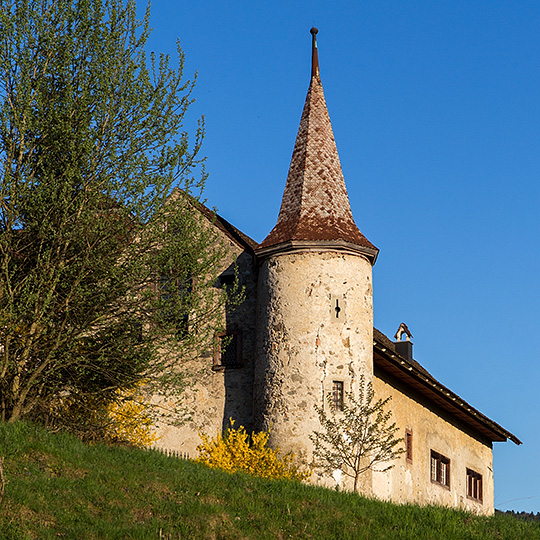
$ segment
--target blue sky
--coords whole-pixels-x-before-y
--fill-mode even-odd
[[[391,337],[403,320],[414,335],[414,357],[440,381],[525,442],[520,448],[510,442],[494,444],[495,502],[497,508],[540,512],[540,431],[539,427],[540,337],[540,3],[535,1],[294,1],[157,1],[152,5],[150,51],[174,53],[177,37],[186,54],[186,75],[199,74],[188,129],[192,129],[197,117],[205,114],[207,133],[204,149],[209,177],[206,193],[208,205],[260,243],[275,224],[310,75],[310,28],[317,25],[321,76],[355,220],[361,230],[381,251],[374,269],[375,326]]]

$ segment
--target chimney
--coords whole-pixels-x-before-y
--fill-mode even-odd
[[[413,354],[412,351],[413,347],[413,343],[411,341],[412,335],[405,323],[401,323],[394,337],[395,341],[394,342],[396,352],[407,360],[412,362],[413,358]]]

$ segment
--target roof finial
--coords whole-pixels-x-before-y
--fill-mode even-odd
[[[312,68],[311,77],[319,76],[319,71],[318,54],[316,38],[318,31],[317,27],[312,27],[310,31],[312,35]]]

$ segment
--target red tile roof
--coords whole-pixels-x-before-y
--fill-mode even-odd
[[[317,65],[312,70],[312,77],[300,123],[277,224],[259,247],[263,249],[291,242],[309,242],[312,247],[314,242],[322,242],[327,245],[332,242],[350,244],[364,248],[374,261],[378,251],[360,231],[354,222],[330,120],[328,113]]]

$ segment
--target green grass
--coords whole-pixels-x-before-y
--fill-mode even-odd
[[[4,456],[5,493],[0,506],[0,539],[213,539],[367,539],[448,540],[465,539],[540,539],[540,525],[503,515],[487,518],[438,507],[399,506],[289,481],[268,481],[240,474],[230,475],[179,459],[169,458],[157,453],[102,446],[88,446],[65,434],[52,435],[40,428],[23,423],[11,425],[0,423],[0,457]]]

